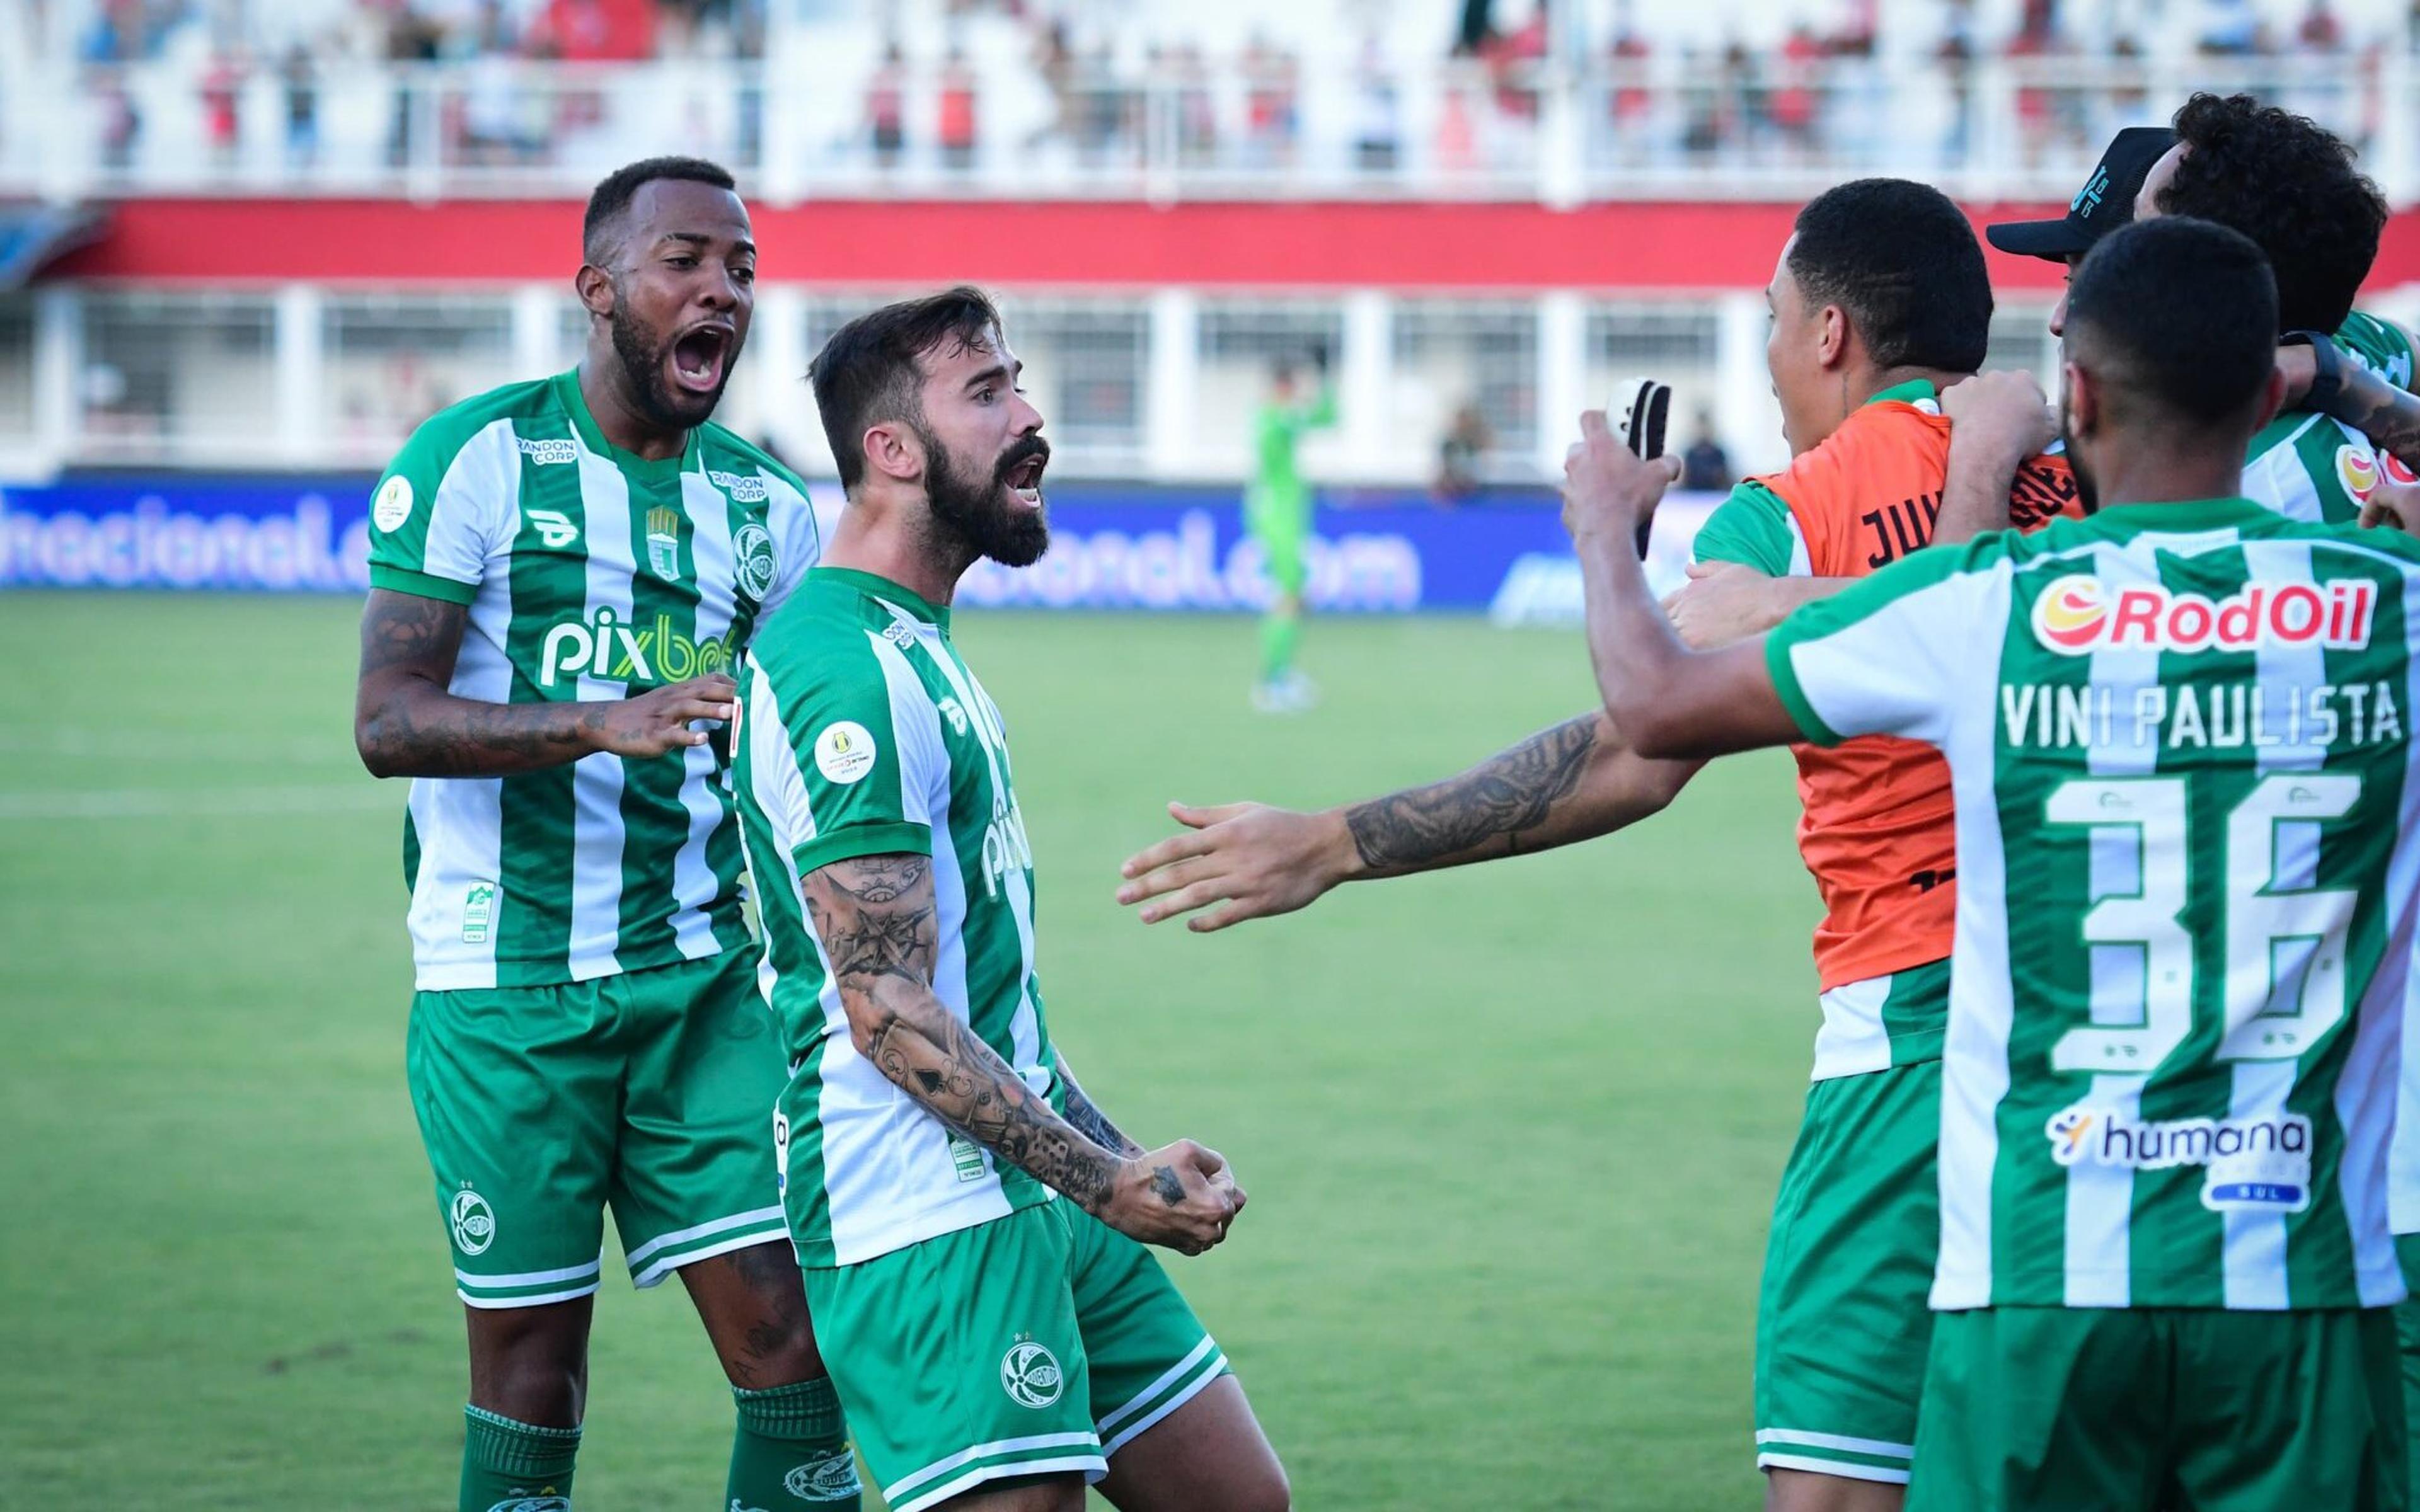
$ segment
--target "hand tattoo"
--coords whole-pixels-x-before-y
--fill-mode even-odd
[[[1154,1167],[1150,1180],[1152,1190],[1169,1208],[1182,1207],[1186,1196],[1183,1183],[1171,1166],[1162,1165]]]
[[[1538,827],[1557,803],[1575,791],[1596,743],[1599,716],[1588,714],[1538,733],[1456,778],[1361,804],[1346,812],[1346,823],[1363,864],[1376,870],[1430,863],[1500,839],[1503,856],[1521,852],[1523,830]]]
[[[1095,1213],[1108,1202],[1121,1161],[1121,1147],[1097,1140],[1056,1113],[1005,1061],[935,997],[929,986],[939,934],[929,857],[899,854],[846,859],[820,868],[803,880],[804,900],[861,1054],[941,1121]]]

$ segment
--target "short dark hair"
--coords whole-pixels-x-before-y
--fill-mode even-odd
[[[649,182],[667,180],[700,182],[723,190],[736,190],[736,180],[729,171],[709,161],[688,156],[662,156],[633,162],[614,171],[594,187],[583,217],[582,254],[591,262],[600,262],[607,250],[606,242],[614,223],[628,208],[639,190]]]
[[[2268,260],[2256,242],[2232,228],[2195,218],[2164,217],[2132,224],[2105,237],[2078,267],[2069,288],[2065,341],[2115,392],[2119,407],[2156,412],[2198,429],[2214,429],[2241,419],[2264,393],[2274,369],[2276,289]]]
[[[1915,366],[1963,374],[1979,370],[1985,357],[1993,301],[1981,246],[1966,215],[1941,191],[1905,179],[1869,178],[1844,183],[1816,197],[1800,210],[1786,265],[1811,305],[1838,305],[1849,315],[1874,363],[1882,368]]]
[[[2173,124],[2187,150],[2155,202],[2163,212],[2216,222],[2248,236],[2269,257],[2276,283],[2280,329],[2334,332],[2345,321],[2376,256],[2388,210],[2376,186],[2355,168],[2350,147],[2309,119],[2242,95],[2196,94],[2177,113]]]
[[[996,305],[981,289],[963,285],[926,297],[889,304],[849,321],[830,336],[810,365],[809,375],[823,425],[845,489],[855,489],[863,472],[861,438],[869,425],[892,419],[923,424],[920,358],[945,346],[959,351],[985,344],[1001,322]]]

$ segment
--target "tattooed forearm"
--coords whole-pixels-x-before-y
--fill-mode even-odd
[[[365,765],[376,776],[482,777],[509,775],[566,764],[598,748],[594,729],[608,705],[595,702],[502,704],[458,698],[447,691],[468,616],[462,606],[407,594],[375,589],[365,609],[356,709],[356,744]]]
[[[2374,373],[2347,363],[2344,385],[2328,409],[2332,415],[2358,430],[2408,467],[2420,469],[2420,397],[2396,387]]]
[[[935,894],[927,858],[900,853],[833,862],[804,878],[802,891],[860,1053],[943,1122],[1096,1214],[1108,1201],[1125,1151],[1076,1127],[1030,1088],[1008,1064],[936,999],[929,985],[938,942]]]
[[[1575,791],[1597,744],[1599,716],[1579,717],[1534,735],[1456,778],[1358,805],[1346,813],[1346,822],[1362,862],[1372,869],[1416,868],[1485,846],[1489,855],[1512,855],[1524,849],[1524,833],[1542,826],[1556,805]]]
[[[1065,1088],[1064,1116],[1068,1123],[1106,1149],[1122,1155],[1132,1156],[1145,1153],[1143,1147],[1124,1134],[1091,1100],[1074,1077],[1063,1055],[1059,1061],[1060,1077]]]

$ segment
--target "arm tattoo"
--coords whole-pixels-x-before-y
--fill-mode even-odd
[[[2332,414],[2359,431],[2407,466],[2420,469],[2420,397],[2397,388],[2381,378],[2348,362],[2345,390],[2331,408]]]
[[[1363,863],[1374,870],[1427,864],[1501,840],[1503,856],[1521,852],[1523,832],[1541,825],[1554,806],[1575,791],[1596,744],[1598,716],[1580,716],[1530,737],[1456,778],[1358,805],[1346,813],[1346,823]]]
[[[804,880],[804,897],[861,1053],[942,1122],[1097,1214],[1111,1194],[1122,1155],[1062,1117],[933,995],[929,982],[938,943],[937,907],[928,857],[901,854],[852,858],[820,868]]]
[[[1145,1153],[1143,1148],[1125,1134],[1094,1103],[1075,1078],[1062,1055],[1059,1063],[1060,1077],[1065,1089],[1065,1119],[1068,1123],[1112,1152],[1130,1157]]]
[[[447,691],[469,614],[464,606],[399,592],[373,590],[364,612],[356,714],[356,746],[375,776],[494,777],[567,764],[597,748],[592,734],[607,702],[495,703],[459,698]]]

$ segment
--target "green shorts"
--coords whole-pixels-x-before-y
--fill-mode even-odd
[[[407,1042],[408,1081],[453,1253],[458,1296],[472,1307],[508,1308],[560,1302],[594,1292],[600,1276],[603,1209],[610,1203],[634,1284],[646,1288],[696,1259],[787,1237],[776,1184],[770,1119],[787,1070],[773,1021],[756,987],[753,950],[730,950],[711,958],[558,986],[415,993]]]
[[[1780,1182],[1761,1287],[1754,1385],[1757,1465],[1888,1483],[1907,1483],[1914,1453],[1918,1404],[1933,1319],[1928,1304],[1938,1247],[1939,1061],[1926,1060],[1886,1070],[1818,1081],[1810,1088],[1801,1132]]]
[[[993,1479],[1056,1473],[1103,1476],[1109,1457],[1230,1370],[1225,1358],[1149,1251],[1063,1200],[1053,1200],[847,1266],[804,1271],[810,1311],[857,1444],[892,1512],[914,1512]]]
[[[2297,1312],[2010,1306],[1945,1313],[1936,1319],[1908,1512],[2067,1512],[2079,1507],[2191,1507],[2199,1512],[2394,1512],[2407,1506],[2405,1427],[2394,1319],[2390,1308]]]

